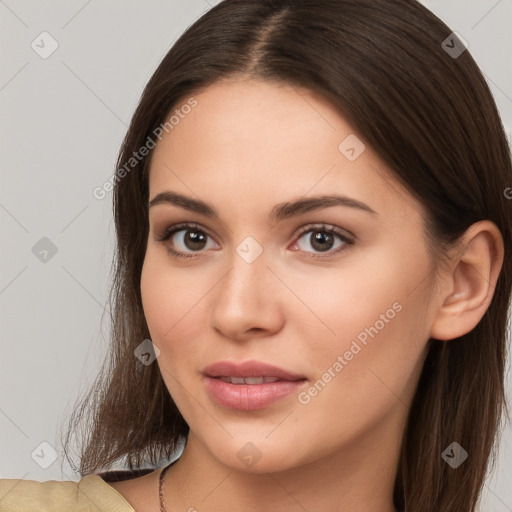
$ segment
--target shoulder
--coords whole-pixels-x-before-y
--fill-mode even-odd
[[[12,479],[0,479],[0,511],[5,512],[120,512],[135,512],[128,502],[111,486],[98,475],[87,475],[77,482],[71,481],[53,481],[39,482],[34,480]]]

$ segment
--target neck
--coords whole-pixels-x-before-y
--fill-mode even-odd
[[[389,430],[386,435],[362,435],[342,449],[299,466],[273,472],[242,471],[224,464],[212,456],[210,452],[191,432],[182,456],[168,471],[164,483],[164,490],[169,510],[199,510],[203,511],[234,510],[241,512],[253,512],[270,509],[274,512],[340,510],[347,512],[395,512],[393,501],[393,491],[399,452],[401,436],[388,435],[395,430]]]

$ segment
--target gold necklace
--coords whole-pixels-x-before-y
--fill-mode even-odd
[[[163,484],[164,478],[167,471],[176,461],[173,461],[164,468],[161,472],[159,478],[159,496],[160,508],[160,512],[168,512],[166,507],[164,495]]]

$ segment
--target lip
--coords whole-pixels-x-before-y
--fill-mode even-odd
[[[305,379],[304,375],[294,374],[276,366],[257,361],[250,360],[242,362],[220,361],[206,367],[203,372],[206,376],[211,377],[231,376],[236,377],[277,377],[282,380],[287,381],[293,381]]]
[[[246,411],[257,410],[267,407],[292,394],[296,393],[306,382],[306,378],[302,375],[292,373],[276,366],[256,361],[247,361],[238,363],[227,361],[221,361],[205,367],[203,373],[206,388],[211,398],[218,404],[227,408]],[[281,379],[274,382],[259,384],[234,384],[221,380],[220,377],[275,377]]]

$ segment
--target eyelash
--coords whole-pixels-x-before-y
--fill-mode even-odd
[[[355,242],[355,241],[349,238],[336,228],[332,226],[320,223],[321,224],[310,224],[303,227],[296,237],[298,241],[305,233],[318,231],[328,233],[337,237],[348,247],[352,246]],[[155,236],[155,240],[160,243],[164,243],[170,239],[174,234],[180,231],[194,230],[202,233],[211,238],[207,231],[197,224],[191,223],[182,223],[180,224],[174,225],[164,230],[162,234]],[[166,245],[166,249],[170,253],[172,257],[183,258],[192,258],[204,251],[198,251],[187,253],[177,251]],[[315,259],[320,259],[330,257],[337,253],[347,249],[339,248],[333,252],[327,252],[325,256],[318,256],[313,253],[311,257]]]

